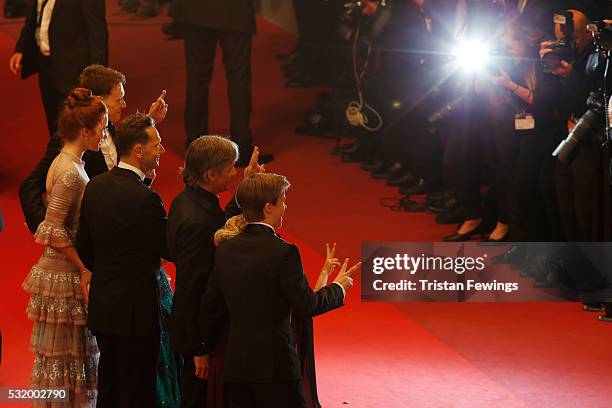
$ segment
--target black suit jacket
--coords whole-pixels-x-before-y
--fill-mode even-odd
[[[200,305],[214,262],[215,246],[213,242],[214,233],[223,226],[229,217],[239,214],[240,210],[233,198],[224,211],[220,208],[218,196],[201,188],[186,186],[184,190],[177,195],[173,201],[168,215],[167,236],[168,248],[176,266],[175,290],[170,319],[170,345],[173,350],[182,353],[203,354],[197,323]]]
[[[88,65],[97,63],[104,65],[108,65],[108,33],[105,15],[105,0],[56,0],[49,29],[49,41],[51,49],[51,55],[50,60],[54,86],[60,91],[66,92],[76,85],[82,69]],[[35,39],[35,31],[37,27],[37,8],[35,3],[26,19],[14,51],[23,53],[22,79],[38,72],[38,63],[40,52]]]
[[[253,34],[256,32],[255,11],[254,0],[172,0],[170,8],[170,14],[177,23],[187,24],[219,30],[238,32],[248,34]]]
[[[344,305],[342,289],[338,284],[331,284],[315,293],[309,286],[303,271],[298,248],[276,236],[269,227],[258,224],[250,224],[243,233],[222,243],[217,250],[214,269],[202,302],[201,325],[203,344],[207,351],[214,349],[216,333],[226,312],[229,323],[228,342],[224,361],[223,380],[230,382],[277,382],[298,380],[302,378],[301,367],[294,345],[290,322],[292,314],[296,317],[316,316]]]
[[[39,225],[45,219],[46,208],[42,199],[42,195],[46,190],[46,177],[51,164],[62,148],[61,136],[56,132],[49,141],[44,155],[32,171],[21,183],[19,187],[19,201],[28,227],[31,232],[35,233]],[[100,150],[96,152],[92,151],[86,151],[83,155],[82,159],[85,163],[85,169],[90,179],[109,170],[108,169],[102,151]],[[114,137],[115,131],[115,127],[113,123],[109,121],[109,127],[110,137]]]
[[[129,170],[116,167],[111,170],[94,178],[88,183],[82,199],[77,244],[78,253],[86,267],[93,273],[90,289],[87,326],[97,333],[120,336],[138,336],[159,333],[159,294],[156,280],[160,267],[160,258],[169,259],[165,237],[166,213],[160,196],[141,181],[137,174]]]

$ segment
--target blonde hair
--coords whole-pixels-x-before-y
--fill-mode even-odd
[[[236,192],[236,200],[242,211],[247,222],[257,222],[263,220],[264,216],[263,210],[266,203],[276,204],[280,196],[289,188],[290,184],[285,176],[272,173],[257,173],[251,175],[243,180],[239,185]]]
[[[246,227],[248,223],[242,214],[232,217],[226,221],[225,225],[215,233],[213,239],[215,246],[219,246],[222,242],[233,238],[241,233]]]

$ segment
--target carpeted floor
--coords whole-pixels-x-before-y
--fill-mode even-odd
[[[612,393],[611,358],[612,326],[596,322],[594,315],[582,312],[578,304],[408,304],[360,303],[358,282],[350,293],[345,308],[316,319],[317,374],[321,401],[325,407],[463,407],[609,407]],[[291,49],[293,38],[260,18],[254,43],[253,64],[254,109],[252,125],[257,143],[263,151],[275,153],[277,160],[266,167],[270,171],[285,174],[292,181],[282,237],[299,245],[309,277],[316,275],[323,261],[325,242],[337,242],[340,254],[358,260],[362,241],[436,241],[450,229],[436,225],[431,215],[393,212],[379,206],[379,198],[398,194],[359,170],[358,165],[341,163],[339,159],[328,154],[335,142],[295,135],[292,130],[316,97],[317,89],[289,90],[283,88],[280,66],[273,59],[273,54]],[[6,63],[0,71],[0,152],[0,203],[7,227],[0,235],[1,266],[0,325],[4,341],[0,380],[0,387],[27,386],[32,357],[27,348],[31,326],[24,313],[27,297],[20,286],[30,267],[35,263],[41,251],[25,228],[16,195],[17,186],[43,153],[47,138],[36,80],[20,81],[10,75],[7,64],[22,22],[0,20],[0,60]],[[132,22],[127,16],[115,15],[114,2],[110,2],[108,15],[111,38],[111,64],[127,76],[128,112],[147,109],[162,89],[168,90],[169,115],[159,128],[167,149],[155,185],[167,205],[182,187],[178,175],[184,138],[182,127],[185,81],[182,42],[164,40],[159,25],[168,18]],[[217,65],[212,89],[211,132],[228,133],[227,101],[222,67]]]

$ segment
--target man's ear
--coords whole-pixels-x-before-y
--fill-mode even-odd
[[[263,208],[263,215],[265,216],[271,212],[272,210],[273,205],[270,203],[266,203]]]
[[[143,155],[143,148],[141,144],[136,144],[133,149],[132,152],[135,157],[139,159],[142,159]]]
[[[216,179],[217,173],[212,169],[208,169],[205,174],[206,174],[206,179],[210,182]]]

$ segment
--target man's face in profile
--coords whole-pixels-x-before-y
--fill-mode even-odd
[[[213,187],[215,192],[219,193],[228,190],[234,177],[237,173],[234,165],[234,161],[226,164],[223,168],[214,172],[214,178],[211,180],[214,185]]]
[[[122,84],[117,84],[112,88],[111,93],[103,98],[104,102],[107,107],[108,111],[109,120],[115,123],[119,123],[123,112],[126,108],[127,104],[124,98],[125,94],[124,88]]]
[[[146,173],[146,172],[157,169],[159,167],[160,157],[165,151],[165,150],[161,143],[161,138],[157,130],[154,126],[152,126],[145,129],[149,137],[148,143],[142,146],[141,170]]]

